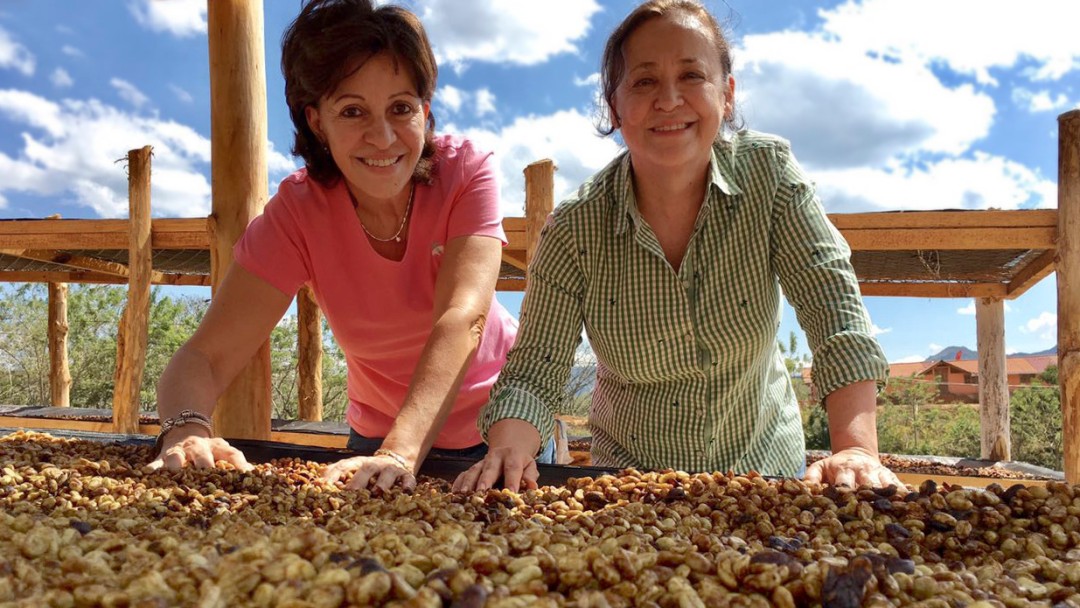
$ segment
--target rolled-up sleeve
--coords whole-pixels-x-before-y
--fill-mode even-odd
[[[492,390],[491,401],[482,409],[478,422],[479,429],[486,441],[490,427],[500,420],[511,418],[525,420],[539,430],[543,446],[549,441],[554,429],[554,413],[566,398],[565,389],[573,363],[575,352],[580,342],[583,324],[582,315],[583,275],[571,235],[558,221],[556,216],[551,216],[543,229],[534,260],[530,265],[526,294],[521,308],[520,327],[516,342],[508,354],[507,363]]]
[[[813,358],[812,378],[822,399],[837,389],[860,381],[873,380],[882,388],[888,376],[888,363],[880,346],[872,334],[872,325],[862,300],[856,275],[850,261],[851,249],[826,215],[813,185],[803,172],[787,146],[778,146],[779,181],[772,218],[771,251],[782,287],[807,337]]]

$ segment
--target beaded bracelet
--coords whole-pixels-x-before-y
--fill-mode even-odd
[[[412,467],[409,466],[405,458],[399,454],[387,448],[380,448],[374,451],[373,456],[384,456],[389,458],[396,462],[400,467],[412,473]]]

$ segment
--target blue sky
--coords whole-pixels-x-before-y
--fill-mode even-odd
[[[816,183],[830,213],[914,209],[1053,208],[1056,204],[1056,115],[1080,106],[1080,1],[1034,0],[1021,4],[996,0],[861,0],[857,1],[729,0],[708,4],[728,25],[734,50],[737,103],[748,127],[785,136]],[[0,217],[119,217],[126,213],[126,180],[120,160],[128,150],[148,144],[155,146],[153,196],[156,217],[199,217],[210,212],[210,118],[205,0],[4,0],[0,12]],[[497,154],[505,215],[523,214],[523,166],[543,157],[557,162],[557,199],[604,165],[620,149],[615,140],[598,138],[592,129],[596,76],[605,36],[636,3],[624,0],[411,0],[404,3],[424,19],[442,68],[434,108],[440,131],[464,133]],[[891,361],[920,360],[948,345],[976,346],[972,300],[867,298],[878,337]],[[301,6],[298,0],[265,1],[271,184],[298,166],[288,153],[291,136],[278,64],[280,34]],[[1042,350],[1055,344],[1056,287],[1052,276],[1007,306],[1006,337],[1009,352]],[[521,295],[500,293],[499,297],[516,315]],[[786,308],[781,336],[798,326]]]

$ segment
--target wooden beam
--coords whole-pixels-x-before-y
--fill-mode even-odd
[[[66,283],[53,283],[48,283],[48,345],[50,364],[50,402],[53,407],[70,407],[70,390],[72,383],[68,359],[67,339],[69,328],[67,314],[67,298],[69,290]]]
[[[128,245],[129,220],[101,220],[50,219],[46,220],[14,220],[0,221],[0,240],[7,249],[126,249]],[[209,249],[210,244],[206,230],[206,218],[162,218],[152,220],[152,244],[155,249]]]
[[[503,251],[502,260],[518,269],[525,271],[527,269],[527,265],[524,259],[524,251],[509,251],[505,249]]]
[[[1054,260],[1057,254],[1057,250],[1048,250],[1030,262],[1019,272],[1013,278],[1007,286],[1008,299],[1014,299],[1025,293],[1028,289],[1041,281],[1054,271]]]
[[[912,228],[975,228],[998,227],[1058,227],[1057,210],[1017,210],[1005,211],[989,210],[967,211],[880,212],[839,214],[829,214],[829,218],[838,229],[889,229]]]
[[[547,218],[554,209],[554,182],[555,164],[549,158],[529,164],[524,171],[526,186],[526,231],[525,258],[527,264],[531,264],[542,229],[546,222]]]
[[[211,252],[212,287],[215,292],[232,262],[232,248],[252,219],[261,213],[268,197],[266,87],[263,34],[263,0],[215,0],[207,3],[210,74],[212,202],[213,238]],[[255,439],[268,439],[270,435],[271,400],[270,389],[270,350],[268,339],[257,350],[252,359],[231,383],[219,400],[213,416],[216,433],[222,436]]]
[[[513,292],[524,292],[526,287],[526,279],[498,279],[496,287],[496,291]]]
[[[323,356],[322,341],[322,315],[311,288],[304,285],[297,294],[298,347],[298,399],[299,419],[306,421],[321,421],[323,416],[322,383],[322,360]]]
[[[913,283],[891,282],[860,282],[860,290],[863,296],[938,298],[982,298],[986,297],[1003,298],[1007,295],[1005,284],[999,283]]]
[[[151,242],[151,147],[146,147],[128,152],[130,233],[128,290],[127,301],[121,319],[117,340],[117,355],[113,404],[113,418],[114,432],[121,434],[138,433],[141,392],[147,350],[148,326],[150,313],[151,271],[152,251]]]
[[[1059,379],[1063,417],[1064,467],[1066,481],[1071,484],[1080,484],[1080,110],[1074,110],[1059,116],[1059,172],[1058,189],[1059,237],[1056,262],[1057,282]]]
[[[525,218],[521,217],[507,217],[503,219],[503,226],[504,232],[525,232],[526,230],[527,222]]]
[[[1000,227],[982,228],[943,228],[843,229],[841,232],[853,251],[961,250],[1019,250],[1032,249],[1041,250],[1054,249],[1057,229],[1052,226],[1007,228]]]
[[[32,250],[26,249],[22,250],[2,249],[0,253],[16,257],[83,270],[87,270],[99,273],[112,275],[126,279],[130,275],[128,266],[120,263],[87,256],[73,254],[65,251],[51,250]],[[151,279],[155,282],[160,282],[163,273],[151,270]]]
[[[1011,460],[1011,440],[1009,410],[1009,396],[1005,341],[1004,301],[990,298],[976,299],[977,347],[979,367],[978,380],[979,389],[981,456],[982,460],[1005,461]]]
[[[0,282],[7,283],[47,283],[51,282],[101,284],[127,284],[127,279],[112,275],[86,271],[0,271]],[[210,277],[206,275],[194,275],[161,273],[155,284],[162,285],[210,286]]]

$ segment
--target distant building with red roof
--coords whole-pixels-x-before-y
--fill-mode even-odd
[[[938,359],[920,362],[890,363],[890,378],[913,378],[937,385],[939,400],[945,402],[963,401],[973,403],[978,402],[978,360],[949,360]],[[1050,366],[1058,365],[1057,355],[1043,355],[1045,356],[1007,357],[1006,366],[1010,393],[1022,387],[1029,385]],[[807,366],[801,370],[802,381],[810,387],[812,395],[816,396],[812,382],[811,368]]]

